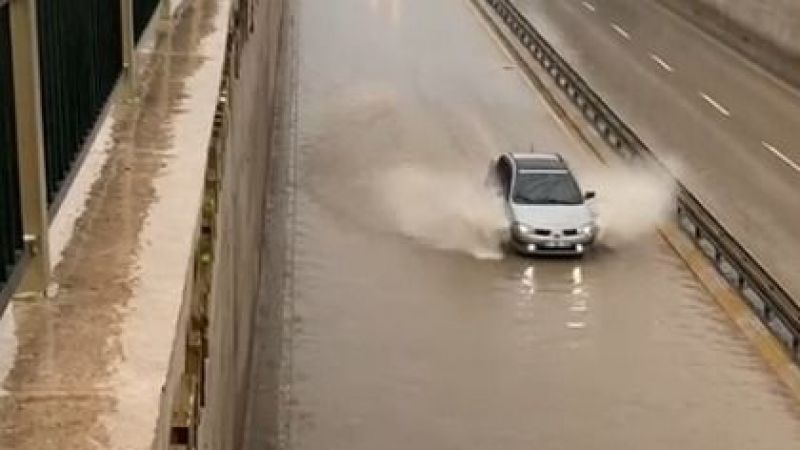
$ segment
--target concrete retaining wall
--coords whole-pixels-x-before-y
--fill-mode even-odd
[[[655,0],[687,18],[777,75],[800,87],[800,3],[796,0]]]
[[[249,399],[254,331],[258,307],[263,296],[260,280],[262,267],[266,196],[273,129],[273,119],[277,100],[276,89],[285,0],[242,0],[233,13],[229,38],[230,61],[226,135],[221,161],[223,177],[221,181],[217,209],[217,234],[211,294],[209,301],[208,355],[205,386],[206,400],[202,415],[199,433],[201,448],[221,450],[242,448]]]
[[[800,56],[800,2],[792,0],[699,0],[718,12],[726,18],[740,25],[744,28],[790,53]]]

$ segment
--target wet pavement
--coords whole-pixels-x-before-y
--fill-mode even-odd
[[[488,163],[498,153],[531,149],[561,151],[591,188],[603,193],[626,191],[625,180],[606,170],[564,130],[488,32],[467,0],[300,0],[296,9],[299,47],[295,209],[286,339],[286,448],[301,449],[675,449],[787,449],[800,440],[800,408],[652,227],[646,206],[631,215],[636,195],[600,211],[620,211],[597,250],[583,260],[492,259],[493,244],[487,232],[497,223],[497,205],[480,194]]]

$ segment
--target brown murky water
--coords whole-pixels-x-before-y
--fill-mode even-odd
[[[465,0],[303,0],[299,2],[299,106],[295,248],[292,329],[288,447],[298,449],[760,449],[788,449],[800,442],[800,415],[796,404],[672,252],[648,226],[627,228],[617,216],[604,244],[584,260],[477,259],[489,247],[483,231],[494,224],[496,207],[478,194],[489,159],[504,151],[534,148],[562,151],[601,194],[622,189],[601,175],[599,165],[570,139],[492,39]],[[635,239],[619,239],[620,230],[633,230]],[[641,214],[629,214],[629,221],[642,221]]]

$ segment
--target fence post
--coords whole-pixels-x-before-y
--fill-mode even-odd
[[[167,20],[171,19],[172,4],[171,0],[161,0],[158,8],[159,10],[159,18],[162,20]]]
[[[51,276],[49,252],[46,173],[44,152],[40,82],[36,0],[11,0],[9,6],[13,69],[18,158],[23,229],[26,248],[30,262],[23,279],[19,292],[29,295],[44,296]]]
[[[136,71],[135,48],[134,15],[133,4],[134,0],[120,0],[121,23],[121,32],[123,64],[123,76],[128,96],[133,97],[136,93]]]

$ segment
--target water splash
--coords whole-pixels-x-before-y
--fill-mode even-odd
[[[645,235],[653,232],[659,224],[667,220],[673,211],[676,187],[673,180],[665,175],[659,175],[643,167],[610,167],[586,174],[584,182],[599,193],[594,207],[598,214],[598,220],[602,230],[602,241],[611,246],[624,245],[637,242]]]
[[[503,231],[507,226],[502,201],[481,183],[481,177],[472,175],[468,172],[449,172],[403,164],[374,179],[375,192],[381,211],[389,219],[388,223],[399,233],[420,243],[441,250],[464,252],[478,259],[502,260],[501,242]]]

